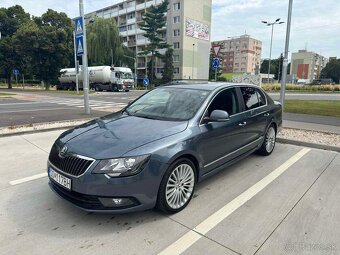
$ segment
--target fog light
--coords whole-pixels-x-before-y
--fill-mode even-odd
[[[100,202],[102,203],[104,207],[127,207],[139,204],[133,199],[127,198],[99,198]]]
[[[122,198],[115,198],[111,200],[113,201],[113,203],[117,205],[122,205],[124,201]]]

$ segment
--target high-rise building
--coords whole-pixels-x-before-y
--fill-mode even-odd
[[[212,0],[169,0],[169,5],[167,15],[167,23],[163,31],[162,36],[167,43],[173,47],[174,51],[174,79],[198,79],[207,80],[209,75],[209,62],[211,27],[211,18]],[[145,32],[140,29],[143,15],[151,5],[157,5],[161,4],[163,0],[128,0],[84,15],[87,21],[92,20],[95,22],[96,17],[107,18],[114,18],[119,29],[123,44],[135,53],[137,60],[137,74],[139,78],[144,77],[147,71],[147,64],[151,58],[151,54],[142,57],[140,54],[149,42],[144,36]],[[163,62],[158,58],[155,67],[156,76],[160,78],[163,71]],[[164,54],[166,50],[162,50],[161,53]]]
[[[310,52],[306,50],[299,50],[298,52],[294,53],[292,53],[291,59],[291,63],[290,74],[297,79],[306,79],[312,81],[320,78],[320,74],[322,69],[325,67],[329,60],[325,57],[313,52]]]
[[[220,45],[221,49],[219,55],[221,62],[221,67],[223,72],[228,73],[255,73],[259,70],[261,61],[262,42],[256,39],[250,37],[250,36],[246,34],[241,36],[229,38],[225,40],[218,41],[212,42],[212,45]]]

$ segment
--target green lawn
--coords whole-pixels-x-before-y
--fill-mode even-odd
[[[327,116],[340,117],[340,100],[286,100],[285,103],[285,112],[294,113],[317,115]]]
[[[0,92],[0,96],[12,96],[17,94],[11,93],[4,93]]]

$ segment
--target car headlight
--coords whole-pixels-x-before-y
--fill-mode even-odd
[[[144,155],[142,156],[132,157],[120,158],[101,160],[98,165],[97,165],[93,171],[93,173],[100,174],[106,174],[111,177],[118,177],[134,175],[138,173],[143,170],[145,166],[148,162],[150,157],[150,155]]]

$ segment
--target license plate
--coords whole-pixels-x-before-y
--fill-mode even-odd
[[[49,168],[49,177],[62,186],[70,190],[71,190],[71,179],[68,178],[62,175],[55,171],[50,167]]]

